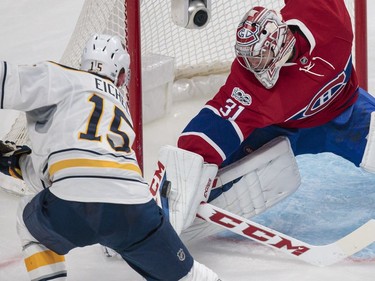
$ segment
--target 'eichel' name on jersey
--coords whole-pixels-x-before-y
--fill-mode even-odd
[[[125,108],[127,108],[126,104],[126,100],[124,100],[124,95],[113,85],[99,78],[95,78],[95,85],[98,90],[101,91],[105,92],[116,98],[123,106]]]

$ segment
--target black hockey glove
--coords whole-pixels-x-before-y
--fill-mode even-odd
[[[14,142],[8,141],[0,141],[0,172],[13,177],[20,179],[22,179],[22,173],[19,164],[19,159],[21,155],[26,154],[30,154],[31,150],[28,146],[24,145],[20,146],[15,144]]]

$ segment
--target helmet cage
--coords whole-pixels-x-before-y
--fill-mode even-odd
[[[235,48],[236,57],[239,63],[246,69],[252,72],[261,83],[267,88],[273,87],[279,76],[280,69],[288,59],[293,49],[296,40],[284,21],[282,21],[275,11],[266,9],[262,7],[255,7],[247,12],[237,28],[237,32]]]

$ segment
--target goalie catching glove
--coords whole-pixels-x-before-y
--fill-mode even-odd
[[[0,170],[3,174],[11,176],[18,179],[23,179],[21,169],[20,170],[19,160],[22,155],[26,155],[31,153],[31,149],[25,145],[20,146],[15,144],[14,142],[8,141],[0,141]]]

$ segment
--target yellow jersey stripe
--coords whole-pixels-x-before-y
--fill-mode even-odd
[[[54,264],[59,262],[63,262],[65,261],[65,257],[63,255],[59,255],[50,250],[45,250],[47,251],[39,252],[37,253],[32,255],[24,260],[26,267],[27,271],[29,272],[43,266]]]
[[[10,175],[11,176],[14,178],[23,180],[21,179],[23,179],[22,176],[22,171],[18,168],[14,167],[13,170],[10,166],[8,171]]]
[[[138,165],[137,165],[130,163],[126,163],[124,164],[116,162],[110,161],[101,160],[85,159],[70,159],[68,160],[63,160],[55,163],[50,166],[49,170],[49,174],[52,176],[57,172],[64,169],[69,168],[81,167],[86,168],[84,167],[99,168],[112,168],[128,170],[136,172],[141,175],[142,175],[142,173]]]

